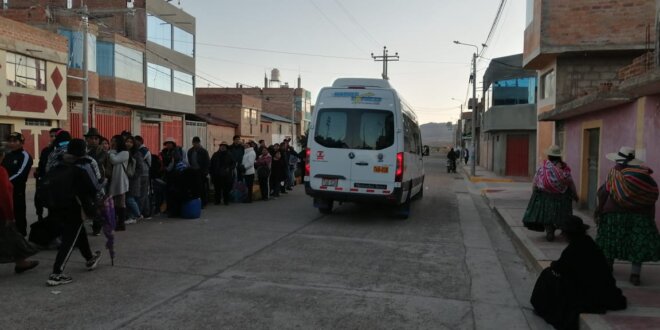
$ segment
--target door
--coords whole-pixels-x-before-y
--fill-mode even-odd
[[[351,160],[351,188],[360,192],[375,193],[392,192],[394,188],[394,183],[396,168],[396,149],[394,129],[394,113],[386,110],[351,110],[350,126],[354,126],[350,129],[354,133],[352,154],[356,155]],[[411,151],[421,158],[420,149],[416,144]],[[412,158],[409,163],[414,164]]]
[[[505,174],[508,176],[518,176],[525,177],[529,176],[529,135],[507,135],[506,152],[506,167]]]
[[[587,198],[586,205],[589,210],[595,210],[596,206],[597,194],[598,187],[599,157],[600,135],[600,129],[598,128],[587,130],[587,145],[588,149],[587,154]]]
[[[160,134],[160,125],[157,123],[152,123],[142,122],[140,125],[140,131],[144,141],[145,146],[149,149],[152,154],[158,154],[161,148],[161,144],[160,143],[161,139]]]
[[[313,190],[326,190],[342,192],[349,192],[351,187],[350,176],[351,178],[351,161],[355,158],[355,154],[351,149],[351,136],[349,126],[349,112],[345,109],[320,109],[317,115],[314,131],[314,140],[309,142],[310,150],[310,184]]]

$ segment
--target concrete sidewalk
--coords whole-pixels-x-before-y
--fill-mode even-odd
[[[470,175],[468,165],[461,168],[472,183],[471,188],[480,192],[485,198],[491,209],[499,215],[501,221],[506,224],[505,228],[523,255],[538,272],[549,266],[551,261],[558,259],[563,250],[567,245],[567,241],[559,234],[554,242],[547,242],[544,233],[530,231],[523,226],[522,219],[532,192],[531,181],[518,178],[500,177],[478,166],[475,177]],[[645,263],[642,273],[642,285],[638,287],[632,286],[628,281],[630,263],[618,261],[615,265],[614,275],[617,280],[617,284],[623,291],[628,300],[628,309],[616,312],[609,312],[603,315],[585,314],[581,315],[581,328],[588,329],[660,329],[660,265],[656,263]],[[575,209],[574,213],[579,216],[590,226],[589,235],[596,237],[596,227],[591,216],[581,210]]]

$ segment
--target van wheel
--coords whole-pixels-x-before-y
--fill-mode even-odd
[[[331,214],[333,209],[333,204],[335,203],[331,200],[326,200],[328,201],[325,201],[324,205],[318,207],[319,212],[323,214]]]
[[[411,183],[406,200],[406,201],[398,207],[397,213],[397,217],[402,220],[404,220],[408,219],[410,215],[411,201],[412,188],[412,184]]]

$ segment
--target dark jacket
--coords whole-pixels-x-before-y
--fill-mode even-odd
[[[108,153],[100,146],[90,147],[89,146],[87,154],[95,160],[98,166],[101,176],[105,178],[106,176],[106,172],[110,171],[111,173],[112,166],[109,161]]]
[[[236,165],[236,163],[229,152],[230,151],[216,151],[211,160],[210,172],[211,176],[215,179],[222,177],[227,177],[231,176]]]
[[[451,149],[447,155],[447,158],[450,160],[454,161],[457,160],[457,154],[452,148],[452,151]]]
[[[244,156],[245,150],[243,146],[239,145],[232,144],[232,145],[228,147],[228,150],[232,157],[232,158],[236,164],[241,164]]]
[[[166,172],[171,172],[174,170],[175,166],[178,162],[185,161],[183,149],[179,147],[175,147],[174,149],[170,149],[166,148],[162,150],[161,155],[163,166]]]
[[[85,169],[76,165],[76,163],[80,164],[79,159],[65,153],[61,162],[54,166],[51,170],[53,173],[48,175],[56,178],[56,182],[60,182],[63,184],[52,184],[58,188],[55,192],[57,195],[58,204],[49,208],[68,212],[66,213],[74,214],[82,208],[88,216],[94,216],[96,210],[94,204],[98,185],[93,182],[91,177]],[[80,217],[76,219],[66,219],[70,221],[79,221]]]
[[[616,287],[616,283],[609,265],[603,253],[590,236],[582,235],[571,240],[557,261],[552,262],[550,267],[543,271],[536,284],[531,300],[536,312],[548,322],[558,329],[578,329],[578,318],[580,313],[604,313],[608,310],[618,310],[626,308],[627,302],[620,289]]]
[[[13,184],[15,190],[20,190],[24,189],[33,163],[32,157],[22,148],[21,149],[7,153],[3,161],[2,165],[8,172],[10,182]]]
[[[210,158],[207,150],[201,147],[196,150],[194,147],[189,149],[187,153],[187,157],[191,167],[192,168],[201,172],[202,176],[206,176],[209,172],[210,164]],[[196,151],[196,158],[197,164],[193,164],[194,154]]]
[[[39,179],[45,176],[46,172],[46,167],[50,153],[55,149],[51,146],[42,149],[40,155],[37,169],[35,173],[35,178]]]
[[[284,158],[279,158],[281,159],[277,160],[273,157],[271,164],[271,181],[274,182],[280,182],[285,180],[287,176],[288,168],[288,164],[286,164]]]

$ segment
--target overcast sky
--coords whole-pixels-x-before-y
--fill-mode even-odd
[[[459,103],[450,99],[465,100],[470,67],[469,63],[474,48],[452,44],[453,40],[479,45],[485,41],[499,5],[499,0],[247,0],[223,1],[181,0],[182,9],[197,17],[197,74],[215,83],[198,78],[197,86],[234,86],[237,82],[254,86],[262,86],[264,74],[274,68],[280,69],[283,81],[295,85],[298,74],[302,76],[303,87],[311,91],[314,101],[321,87],[330,85],[337,77],[381,77],[382,63],[373,62],[370,53],[382,53],[383,46],[400,55],[401,62],[390,63],[389,77],[392,83],[416,110],[421,123],[455,120],[459,117]],[[522,53],[525,18],[525,0],[512,0],[507,3],[497,30],[484,56],[490,58]],[[489,62],[484,59],[479,62],[478,82],[482,81],[483,69]]]

